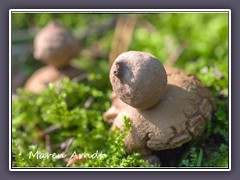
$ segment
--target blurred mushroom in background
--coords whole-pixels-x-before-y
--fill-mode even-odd
[[[32,92],[39,93],[43,91],[46,87],[48,83],[56,81],[61,79],[65,77],[69,77],[71,79],[77,76],[84,75],[84,71],[71,65],[70,62],[73,58],[77,56],[79,52],[79,45],[78,40],[74,37],[70,31],[65,28],[57,21],[50,21],[36,36],[34,42],[34,50],[33,54],[35,59],[41,61],[47,65],[39,69],[29,78],[25,84],[24,89]]]

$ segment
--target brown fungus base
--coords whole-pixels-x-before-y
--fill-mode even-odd
[[[84,70],[69,65],[63,68],[57,68],[51,65],[47,65],[47,66],[41,68],[34,73],[27,81],[24,86],[24,89],[28,91],[36,93],[40,93],[44,91],[47,87],[49,83],[55,82],[64,78],[65,77],[72,79],[81,75],[85,74]]]

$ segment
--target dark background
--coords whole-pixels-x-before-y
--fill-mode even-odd
[[[237,103],[239,99],[237,92],[239,92],[239,83],[236,81],[240,75],[238,69],[239,66],[238,59],[240,51],[238,49],[240,41],[238,33],[240,29],[239,19],[240,13],[238,6],[239,2],[235,0],[230,1],[226,0],[203,0],[198,2],[190,0],[171,0],[160,1],[150,0],[146,1],[134,0],[128,1],[124,0],[118,1],[89,0],[86,2],[70,0],[65,0],[39,1],[37,2],[28,0],[9,0],[0,2],[0,50],[0,85],[1,89],[0,100],[0,114],[1,124],[0,129],[1,137],[0,135],[1,148],[0,173],[1,179],[24,179],[29,178],[40,179],[44,179],[48,177],[52,178],[61,179],[71,178],[73,179],[82,178],[94,179],[98,178],[103,179],[113,179],[136,178],[143,179],[147,178],[160,179],[169,179],[173,178],[188,179],[192,178],[197,179],[237,179],[240,175],[239,166],[240,168],[240,160],[238,152],[240,152],[238,137],[240,137],[239,132],[236,128],[240,127],[239,122],[239,111],[237,111]],[[233,98],[231,105],[232,119],[232,166],[232,172],[150,172],[64,172],[66,173],[58,172],[10,172],[8,169],[9,146],[8,141],[8,124],[9,120],[8,116],[9,112],[8,93],[9,92],[8,67],[9,60],[8,53],[8,38],[9,34],[8,31],[9,21],[8,17],[9,9],[39,9],[37,8],[54,9],[66,9],[70,8],[79,9],[93,9],[98,8],[107,9],[105,8],[113,9],[124,8],[129,9],[133,8],[144,9],[152,8],[157,9],[231,9],[232,16],[231,45],[232,55],[231,59],[232,63],[231,95]]]

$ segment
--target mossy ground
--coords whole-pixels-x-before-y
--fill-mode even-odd
[[[17,90],[18,98],[12,101],[12,165],[18,167],[63,167],[67,165],[66,159],[45,158],[41,159],[29,158],[29,152],[49,153],[53,152],[58,154],[66,152],[69,157],[73,152],[93,154],[97,151],[103,153],[102,158],[89,159],[86,161],[73,163],[70,167],[129,167],[150,166],[137,154],[127,154],[122,146],[123,138],[130,127],[126,117],[126,131],[122,133],[117,131],[111,132],[108,124],[103,121],[102,115],[110,105],[109,97],[111,92],[108,75],[109,69],[107,57],[91,61],[80,53],[75,63],[85,69],[89,74],[88,79],[77,83],[66,79],[55,84],[50,84],[45,92],[39,95],[27,92],[21,89]],[[217,105],[217,109],[214,113],[205,138],[199,143],[192,146],[189,152],[177,166],[182,167],[228,167],[229,141],[229,117],[228,92],[229,80],[228,75],[229,71],[228,46],[228,13],[209,14],[194,13],[190,14],[185,13],[181,14],[163,13],[165,14],[155,14],[139,15],[142,24],[146,21],[151,24],[146,27],[139,23],[133,35],[133,39],[129,49],[149,52],[157,57],[164,63],[183,43],[185,48],[173,66],[195,73],[201,80],[203,84],[211,90]],[[26,28],[30,25],[43,26],[52,18],[57,18],[67,27],[76,29],[87,28],[89,19],[98,24],[114,15],[104,14],[100,15],[86,14],[40,14],[33,15],[21,13],[13,16],[13,29]],[[110,29],[104,36],[91,36],[86,43],[86,47],[90,47],[93,42],[98,42],[104,52],[109,52],[114,29]],[[32,73],[35,67],[30,63],[21,69],[27,73]],[[89,99],[94,99],[89,108],[84,106]],[[56,128],[49,134],[49,128]]]

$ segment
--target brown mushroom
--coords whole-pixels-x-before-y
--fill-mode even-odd
[[[47,66],[41,68],[34,73],[27,81],[24,86],[24,90],[25,89],[32,92],[39,93],[45,89],[49,83],[59,80],[65,77],[69,77],[71,79],[84,73],[82,69],[74,67],[70,64],[70,60],[78,55],[79,49],[78,42],[69,31],[61,26],[59,22],[55,21],[50,21],[48,25],[41,30],[37,35],[34,42],[34,55],[35,59],[39,60],[44,62]]]
[[[203,87],[198,78],[194,75],[185,71],[173,68],[166,68],[167,78],[167,84],[165,89],[165,93],[161,93],[160,100],[154,105],[146,109],[138,109],[122,102],[118,96],[113,99],[113,105],[116,111],[107,111],[104,115],[104,119],[107,120],[112,119],[112,129],[118,126],[121,130],[124,126],[123,117],[125,114],[130,120],[132,125],[132,129],[125,139],[124,144],[128,152],[138,152],[147,157],[152,157],[154,151],[162,151],[168,149],[174,149],[180,147],[188,142],[198,139],[206,129],[206,125],[210,120],[215,107],[215,103],[213,98],[207,88]],[[131,51],[131,56],[125,56],[125,62],[131,61],[135,53],[138,62],[137,66],[140,67],[139,72],[143,67],[145,73],[146,69],[141,65],[142,59],[138,54],[140,53]],[[156,87],[154,84],[146,86],[150,89],[148,92],[156,92]],[[147,83],[148,79],[140,79],[134,82],[141,82],[143,87]],[[122,94],[125,93],[126,88],[122,87],[117,87],[122,89]],[[144,96],[138,96],[138,98],[143,98],[146,102],[148,99]],[[116,93],[114,86],[117,82],[111,81],[113,88]],[[160,80],[163,76],[155,76],[154,78]],[[114,76],[114,71],[112,71],[110,77]],[[123,82],[118,86],[126,86]],[[151,68],[147,73],[151,74]],[[150,54],[148,60],[152,57]],[[154,67],[157,69],[160,67]],[[148,77],[152,77],[149,74]],[[115,107],[121,107],[119,109]]]
[[[61,26],[59,22],[55,21],[52,21],[38,33],[34,41],[34,58],[38,60],[40,60],[47,64],[53,65],[55,67],[59,68],[64,67],[70,63],[68,62],[78,54],[79,50],[78,42],[69,31]]]

